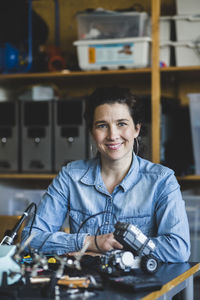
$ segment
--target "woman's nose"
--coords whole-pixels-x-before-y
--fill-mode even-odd
[[[117,128],[115,126],[111,126],[108,131],[108,138],[112,140],[116,139],[117,138],[119,134]]]

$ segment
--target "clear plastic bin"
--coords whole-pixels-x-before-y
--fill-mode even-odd
[[[191,123],[192,136],[193,150],[195,165],[195,173],[199,175],[200,175],[200,93],[198,94],[188,94],[189,100],[190,119]]]
[[[150,62],[150,45],[151,39],[147,37],[142,37],[140,38],[112,39],[100,40],[81,40],[74,42],[74,45],[77,46],[77,50],[79,66],[82,70],[98,70],[105,69],[132,68],[140,68],[149,66]]]
[[[78,40],[85,39],[109,39],[118,38],[135,37],[139,37],[146,36],[148,31],[149,22],[149,18],[146,12],[120,12],[101,10],[97,10],[90,12],[82,12],[77,14],[78,36]]]

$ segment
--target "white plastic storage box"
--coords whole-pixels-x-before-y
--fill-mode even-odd
[[[175,42],[172,44],[175,48],[175,54],[176,66],[200,66],[200,41],[199,43],[189,42]]]
[[[200,261],[200,250],[199,252],[200,246],[200,191],[196,190],[187,190],[183,192],[182,191],[182,195],[184,202],[185,200],[186,211],[188,218],[190,230],[191,248],[191,252],[190,261]]]
[[[160,41],[170,41],[171,37],[171,21],[172,17],[168,16],[164,16],[160,17]]]
[[[77,14],[78,35],[78,39],[109,39],[116,38],[137,37],[146,36],[148,28],[149,22],[149,18],[146,12],[120,12],[101,10],[97,10],[89,13],[83,12]]]
[[[150,56],[150,43],[151,39],[147,37],[142,38],[117,39],[99,40],[81,40],[74,42],[74,45],[77,46],[78,57],[79,67],[83,70],[94,70],[107,69],[130,68],[136,68],[145,67],[149,66]]]
[[[200,1],[198,0],[176,0],[176,6],[177,14],[179,15],[196,14],[200,14]]]
[[[200,175],[200,94],[188,94],[189,100],[189,106],[190,116],[192,135],[193,150],[195,165],[195,173],[199,175]]]
[[[174,16],[173,19],[175,22],[176,33],[176,37],[177,41],[199,41],[200,37],[200,14],[198,15],[178,16]]]
[[[171,51],[171,47],[173,43],[169,41],[164,41],[166,42],[161,42],[160,45],[160,66],[170,66]]]

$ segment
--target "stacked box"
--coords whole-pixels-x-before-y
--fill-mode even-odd
[[[114,39],[98,40],[80,40],[73,43],[77,48],[79,65],[82,70],[93,70],[110,69],[147,67],[150,63],[150,43],[151,39],[147,37],[139,38]]]
[[[199,175],[200,175],[200,94],[188,94],[189,100],[189,106],[190,116],[192,135],[193,150],[195,165],[195,173]]]
[[[200,65],[200,9],[198,10],[198,5],[196,10],[194,9],[195,5],[194,4],[193,10],[188,10],[183,11],[188,15],[185,14],[174,16],[173,19],[175,23],[176,37],[177,42],[174,44],[175,50],[175,57],[177,66],[196,66]],[[190,6],[192,7],[191,3],[187,2]],[[194,13],[190,15],[188,14],[193,12]],[[200,7],[200,1],[198,1],[199,5]]]
[[[148,31],[148,26],[149,18],[146,12],[121,12],[101,10],[96,10],[91,12],[82,12],[77,14],[78,36],[78,40],[87,39],[110,39],[135,37],[139,37],[146,36]]]
[[[198,0],[189,0],[191,1],[185,0],[176,0],[176,6],[177,14],[180,15],[196,14],[200,14],[200,1]]]
[[[120,68],[140,68],[150,66],[150,39],[149,37],[150,33],[149,18],[146,12],[123,12],[100,10],[98,9],[90,12],[82,12],[77,15],[78,35],[78,40],[73,44],[77,47],[78,61],[80,69],[85,70],[117,69]]]

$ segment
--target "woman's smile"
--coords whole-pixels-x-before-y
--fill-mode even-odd
[[[107,146],[109,150],[118,150],[122,144],[123,143],[116,143],[112,144],[106,144],[106,146]]]

